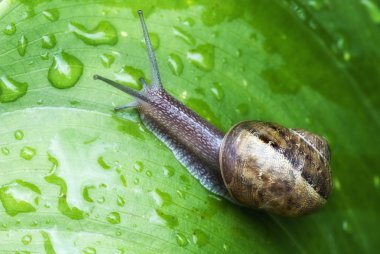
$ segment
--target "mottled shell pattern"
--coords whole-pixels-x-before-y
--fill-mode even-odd
[[[316,135],[300,129],[288,129],[276,124],[257,121],[248,121],[237,124],[228,132],[223,140],[220,152],[220,163],[222,176],[230,195],[239,203],[248,207],[259,208],[274,213],[289,216],[297,216],[309,213],[321,207],[326,201],[332,187],[329,163],[330,158],[328,145],[324,139]]]

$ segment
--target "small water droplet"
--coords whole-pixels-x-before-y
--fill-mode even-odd
[[[4,155],[9,155],[10,151],[8,148],[4,147],[3,148],[2,146],[1,151]]]
[[[187,57],[191,62],[193,65],[204,71],[211,71],[214,67],[214,46],[210,44],[203,44],[205,45],[201,45],[196,48],[187,52]]]
[[[26,146],[22,148],[20,152],[20,157],[26,160],[31,160],[36,154],[36,150],[33,148],[29,146]]]
[[[112,224],[119,224],[121,221],[120,214],[117,212],[112,212],[108,214],[106,218],[107,221]]]
[[[137,172],[142,172],[144,168],[144,166],[142,162],[140,161],[136,161],[136,163],[134,165],[134,170]]]
[[[117,205],[121,207],[123,207],[125,205],[125,201],[119,194],[117,197]]]
[[[38,203],[39,197],[41,193],[40,189],[35,185],[31,183],[20,180],[16,180],[4,185],[0,189],[0,199],[7,214],[14,216],[20,213],[25,213],[32,212],[36,211],[35,205],[39,204]]]
[[[105,53],[104,53],[100,55],[101,62],[104,67],[108,68],[114,63],[115,59],[115,57],[113,55]]]
[[[369,15],[371,20],[376,24],[379,24],[380,22],[380,9],[375,3],[370,0],[361,0],[360,2],[366,9]]]
[[[107,170],[111,169],[111,165],[105,161],[103,156],[99,156],[97,161],[100,166],[104,169]]]
[[[163,211],[159,209],[155,209],[153,215],[151,216],[149,221],[153,223],[169,227],[170,228],[174,228],[174,227],[178,226],[178,220],[176,216],[167,214],[163,212]]]
[[[139,185],[140,180],[138,179],[140,178],[135,178],[133,183],[136,185]]]
[[[236,57],[241,57],[242,55],[242,50],[241,49],[237,49],[235,52]]]
[[[43,60],[48,60],[49,58],[49,53],[47,52],[40,54],[40,58]]]
[[[379,188],[380,184],[380,177],[377,175],[376,174],[373,178],[373,181],[374,187]]]
[[[30,234],[26,234],[28,235],[24,235],[21,239],[21,241],[24,245],[28,245],[32,240],[32,236]]]
[[[193,232],[192,238],[194,245],[195,243],[198,247],[202,247],[209,243],[209,236],[201,230],[197,229],[196,228]]]
[[[338,191],[342,190],[341,189],[341,184],[338,178],[335,177],[333,181],[333,187]]]
[[[160,40],[158,34],[149,32],[149,35],[151,42],[153,50],[154,50],[158,49],[160,42]],[[143,38],[140,42],[141,42],[141,46],[145,49],[146,48],[145,41]]]
[[[149,177],[153,176],[152,175],[152,172],[149,170],[146,171],[146,176]]]
[[[55,55],[53,62],[49,69],[48,75],[48,79],[51,84],[55,87],[60,89],[64,89],[69,88],[73,86],[77,83],[83,72],[83,63],[79,59],[74,56],[63,51]]]
[[[164,192],[156,188],[154,192],[152,192],[152,196],[156,204],[161,207],[171,205],[172,203],[172,199],[170,194],[166,192]]]
[[[20,56],[24,56],[26,52],[26,49],[28,44],[28,40],[26,36],[24,35],[22,35],[19,40],[17,45],[17,49]]]
[[[85,254],[96,254],[96,249],[92,247],[87,247],[83,249],[82,253]]]
[[[348,233],[352,233],[352,227],[350,223],[346,220],[345,219],[342,223],[342,228],[344,232]]]
[[[11,23],[7,24],[4,29],[3,32],[4,34],[9,35],[13,35],[16,31],[16,26],[12,21]]]
[[[174,54],[170,54],[168,58],[168,64],[170,68],[170,69],[174,75],[179,76],[182,74],[183,70],[183,64],[181,59],[178,55]]]
[[[43,36],[42,37],[42,48],[49,49],[51,49],[55,47],[56,43],[56,38],[54,34],[48,34]]]
[[[175,26],[174,28],[173,26],[173,32],[176,37],[182,40],[188,44],[191,45],[195,45],[195,39],[187,32],[180,28]]]
[[[224,243],[223,245],[223,249],[225,252],[229,252],[230,249],[228,245]]]
[[[181,247],[183,247],[187,245],[188,245],[188,241],[186,237],[181,233],[176,233],[175,237],[176,239],[177,244]]]
[[[53,8],[54,9],[49,9],[42,12],[43,14],[48,20],[53,22],[58,20],[59,18],[59,11],[57,9]]]
[[[351,56],[350,52],[346,51],[343,53],[343,57],[344,61],[348,62],[349,61],[351,60]]]
[[[184,25],[192,27],[195,23],[195,22],[192,18],[188,17],[190,18],[186,18],[183,22]]]
[[[139,78],[143,77],[144,79],[144,74],[141,70],[133,68],[134,67],[129,66],[125,66],[117,73],[115,73],[115,80],[120,83],[124,85],[126,85],[134,89],[141,90],[142,86],[139,81]]]
[[[249,110],[249,106],[245,103],[243,103],[239,104],[236,108],[236,112],[241,115],[247,115],[247,114]]]
[[[182,190],[177,190],[176,192],[179,198],[184,199],[186,199],[186,195],[185,192],[181,191]]]
[[[163,167],[163,172],[164,176],[169,177],[173,176],[175,171],[173,167],[166,165],[164,166]]]
[[[95,189],[95,186],[91,185],[87,185],[83,187],[82,195],[84,200],[86,200],[88,202],[93,202],[93,200],[90,196],[90,191],[91,189]]]
[[[14,135],[15,139],[20,140],[22,140],[24,138],[24,134],[22,130],[18,130],[14,132]]]
[[[107,21],[100,21],[96,27],[92,29],[88,29],[83,25],[78,23],[72,22],[69,23],[69,29],[74,33],[76,37],[82,40],[86,44],[95,46],[102,45],[115,45],[118,41],[117,31],[113,25]]]
[[[125,188],[126,186],[127,188],[127,181],[124,175],[120,175],[120,180]]]
[[[221,100],[224,98],[224,92],[223,92],[221,84],[219,82],[215,82],[214,81],[213,86],[211,89],[212,94],[214,95],[216,99],[220,101]]]
[[[97,203],[99,204],[103,204],[105,201],[106,200],[105,197],[101,197],[97,199]]]

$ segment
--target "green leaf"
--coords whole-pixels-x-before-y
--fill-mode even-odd
[[[0,6],[0,77],[0,253],[53,253],[200,253],[375,253],[379,246],[378,218],[380,191],[379,155],[380,99],[380,3],[374,0],[350,0],[200,1],[114,1],[2,0]],[[92,79],[93,74],[100,74],[138,88],[137,76],[149,76],[149,67],[137,13],[138,8],[144,10],[148,27],[152,36],[163,83],[168,92],[224,131],[239,121],[251,119],[271,121],[293,128],[303,128],[325,136],[331,145],[334,189],[326,206],[316,213],[302,218],[290,219],[242,208],[216,197],[203,188],[175,158],[171,152],[144,127],[135,111],[128,110],[115,114],[112,108],[132,101],[131,97]]]

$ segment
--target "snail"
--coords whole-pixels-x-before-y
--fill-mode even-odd
[[[135,101],[128,104],[115,108],[115,110],[130,108],[136,108],[144,125],[172,150],[175,156],[206,189],[235,203],[247,207],[260,209],[273,213],[285,216],[298,216],[310,213],[318,209],[326,202],[332,187],[332,183],[329,165],[330,156],[328,144],[322,137],[300,129],[289,129],[273,123],[258,121],[247,121],[241,122],[232,127],[225,135],[218,129],[166,92],[162,85],[158,67],[142,12],[138,10],[150,63],[151,75],[151,82],[149,86],[143,78],[139,79],[143,88],[139,91],[98,75],[94,75],[94,80],[101,80],[134,97]]]

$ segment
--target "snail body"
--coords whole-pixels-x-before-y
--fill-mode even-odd
[[[286,216],[297,216],[309,213],[321,207],[326,201],[331,190],[331,176],[329,166],[329,151],[327,142],[322,138],[309,132],[298,129],[289,129],[276,124],[258,121],[249,121],[238,123],[228,131],[226,135],[165,91],[162,85],[155,57],[142,13],[139,11],[140,18],[151,66],[151,84],[147,85],[144,79],[139,79],[143,86],[141,91],[134,90],[98,75],[94,75],[94,79],[99,79],[133,96],[136,100],[124,106],[116,108],[118,110],[132,107],[137,109],[144,125],[171,149],[176,157],[201,183],[208,190],[233,202],[248,207],[262,209],[266,211]]]

